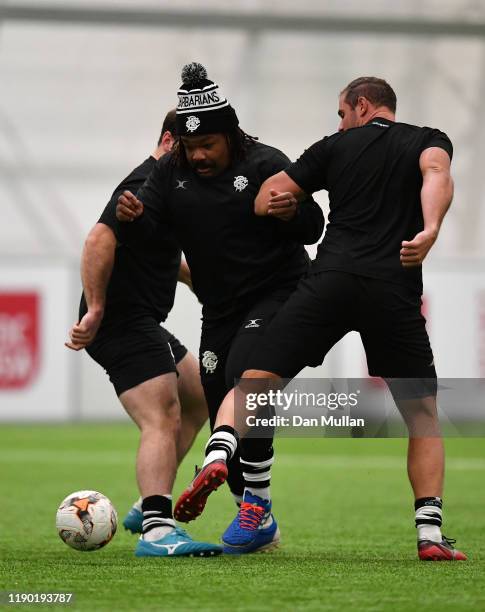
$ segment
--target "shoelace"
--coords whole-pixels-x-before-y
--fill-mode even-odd
[[[195,464],[194,470],[194,474],[193,481],[197,477],[200,472],[202,468],[199,468],[197,464]]]
[[[242,501],[238,515],[239,519],[239,524],[241,528],[249,530],[256,530],[259,526],[263,517],[264,517],[265,511],[263,507],[246,502]]]
[[[446,536],[442,535],[442,538],[445,543],[450,546],[453,547],[454,544],[456,544],[456,539],[447,538]]]

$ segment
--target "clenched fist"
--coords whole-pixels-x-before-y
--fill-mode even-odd
[[[131,222],[143,214],[143,203],[137,199],[135,195],[129,191],[124,191],[122,195],[119,196],[116,211],[117,219],[122,222]]]
[[[279,192],[275,190],[270,190],[271,199],[269,201],[268,211],[267,214],[283,221],[290,221],[295,215],[297,210],[298,202],[297,200],[291,192]]]

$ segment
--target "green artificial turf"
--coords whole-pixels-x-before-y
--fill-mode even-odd
[[[0,429],[0,589],[27,592],[75,592],[75,602],[68,608],[91,610],[246,610],[251,611],[360,610],[485,610],[485,439],[447,439],[447,471],[444,516],[444,534],[458,538],[458,546],[470,556],[466,563],[420,563],[416,557],[413,502],[405,471],[405,439],[279,439],[276,444],[276,461],[273,472],[274,511],[282,532],[281,548],[268,554],[202,559],[138,559],[133,556],[136,538],[121,529],[107,548],[86,554],[69,549],[58,537],[54,527],[56,508],[64,497],[75,490],[96,489],[107,495],[118,510],[120,521],[137,495],[133,470],[138,431],[128,424],[86,424],[63,426],[5,426]],[[225,487],[211,496],[203,516],[187,528],[194,538],[217,541],[235,513],[233,501]],[[194,464],[200,461],[206,434],[202,434],[181,468],[173,495],[177,495],[192,477]],[[41,605],[15,607],[43,609]]]

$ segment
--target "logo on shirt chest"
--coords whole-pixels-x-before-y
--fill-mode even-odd
[[[177,180],[177,184],[175,188],[176,189],[183,189],[187,190],[187,186],[186,188],[185,184],[188,183],[188,180],[183,180],[175,179]]]
[[[242,192],[248,185],[249,183],[248,178],[242,175],[237,175],[239,176],[236,176],[233,183],[234,187],[237,192]]]

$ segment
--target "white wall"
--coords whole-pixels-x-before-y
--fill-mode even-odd
[[[295,157],[313,142],[337,129],[337,94],[351,79],[363,74],[377,74],[390,80],[398,95],[398,118],[403,121],[439,127],[448,133],[455,145],[454,171],[456,182],[456,197],[435,252],[442,257],[464,256],[485,257],[485,192],[481,168],[485,135],[479,116],[485,91],[485,45],[481,39],[431,38],[347,34],[285,33],[268,32],[257,36],[242,31],[154,29],[79,25],[11,23],[3,23],[0,41],[0,194],[4,222],[0,226],[0,255],[22,254],[78,257],[84,236],[95,221],[115,185],[154,149],[164,113],[175,105],[181,67],[186,61],[198,60],[206,65],[210,77],[217,81],[238,112],[244,129]]]

